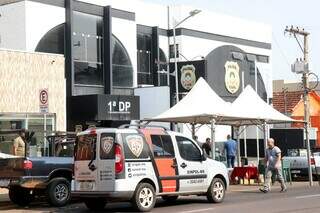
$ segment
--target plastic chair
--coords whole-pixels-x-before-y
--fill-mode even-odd
[[[291,168],[290,165],[290,161],[286,160],[282,160],[282,171],[285,182],[288,182],[289,179],[290,185],[292,185]]]

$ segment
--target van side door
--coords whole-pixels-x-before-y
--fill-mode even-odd
[[[207,174],[206,161],[202,157],[202,153],[199,147],[195,143],[195,142],[185,137],[181,136],[175,136],[176,144],[179,152],[176,156],[178,167],[179,174],[179,178],[180,192],[201,191],[206,190],[207,186]]]
[[[156,167],[155,169],[158,174],[160,186],[159,185],[160,192],[176,192],[179,188],[178,180],[176,179],[178,172],[177,164],[174,150],[171,138],[169,135],[151,135],[152,147],[154,159]]]

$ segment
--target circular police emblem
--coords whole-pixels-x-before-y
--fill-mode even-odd
[[[105,137],[102,137],[101,142],[101,146],[104,153],[107,154],[110,152],[113,146],[114,138],[109,136]]]
[[[195,85],[196,81],[195,69],[194,65],[184,65],[186,66],[182,66],[181,71],[181,79],[180,79],[182,87],[187,90],[191,90],[194,85]]]
[[[240,70],[239,66],[237,62],[229,61],[228,60],[225,64],[225,85],[227,90],[232,94],[236,93],[239,89],[240,85],[240,79],[239,70]]]
[[[132,153],[137,157],[139,157],[141,155],[143,148],[143,138],[141,136],[137,135],[130,135],[126,137],[126,140],[129,148]]]

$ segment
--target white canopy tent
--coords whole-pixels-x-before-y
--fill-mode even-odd
[[[194,123],[207,124],[211,122],[212,118],[216,119],[216,123],[220,122],[227,117],[231,120],[236,119],[234,116],[234,119],[230,113],[231,109],[231,103],[226,102],[215,93],[203,78],[199,78],[195,85],[190,91],[182,100],[172,107],[166,111],[159,115],[153,118],[148,120],[164,122],[189,123]]]
[[[226,102],[216,94],[203,78],[199,78],[195,85],[187,95],[179,102],[171,108],[156,117],[149,119],[144,119],[147,121],[169,122],[182,123],[191,123],[193,127],[193,134],[194,132],[194,124],[211,124],[211,140],[214,141],[215,125],[217,124],[234,126],[237,130],[239,126],[246,125],[263,125],[266,129],[266,124],[290,122],[294,122],[296,121],[282,114],[269,105],[253,90],[251,86],[247,86],[245,89],[233,103]],[[212,154],[214,159],[215,149],[214,143],[212,143]],[[238,148],[238,164],[240,157],[239,147]],[[267,135],[265,133],[265,141]]]

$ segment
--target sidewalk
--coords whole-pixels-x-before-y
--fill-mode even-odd
[[[250,185],[244,184],[246,185],[240,184],[234,185],[230,185],[228,191],[231,192],[235,192],[252,191],[258,191],[262,184],[258,185],[259,184],[255,183]],[[292,185],[289,184],[291,183],[286,183],[289,189],[290,188],[308,188],[309,186],[309,182],[292,182]],[[313,187],[319,187],[319,185],[318,181],[316,181],[313,183]],[[277,181],[274,185],[274,187],[280,187],[280,185]]]

